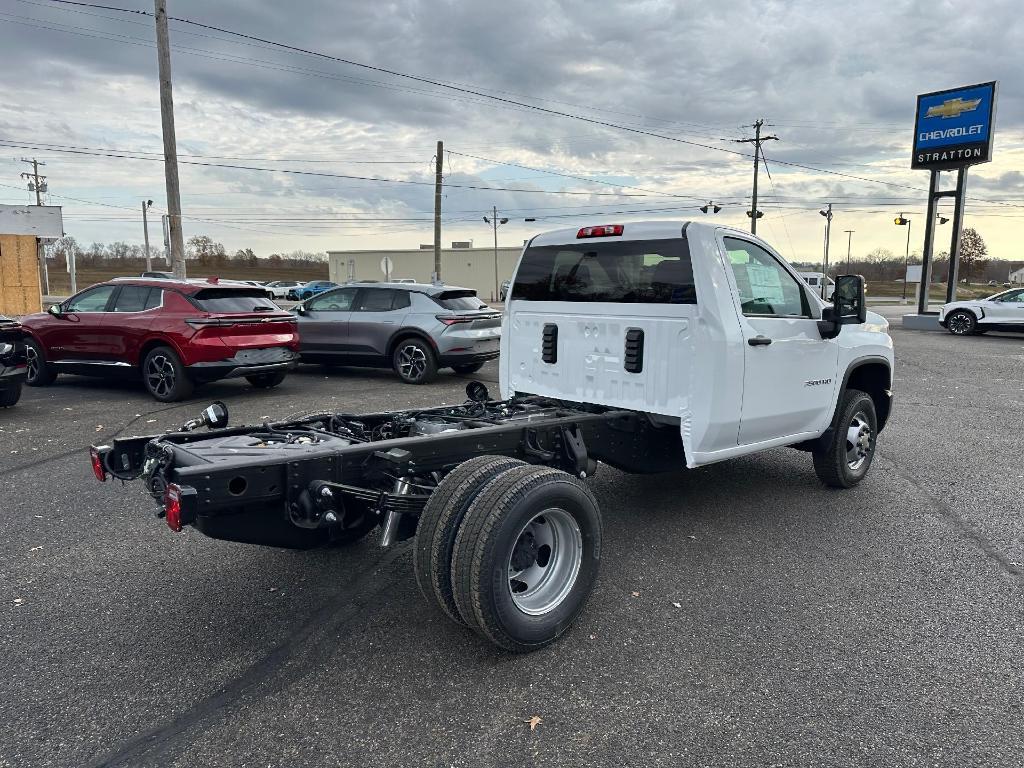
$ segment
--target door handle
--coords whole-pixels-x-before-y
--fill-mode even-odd
[[[748,345],[753,346],[766,346],[772,344],[772,339],[762,335],[761,335],[748,339]]]

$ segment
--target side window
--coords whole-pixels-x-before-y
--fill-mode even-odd
[[[752,316],[810,317],[810,309],[806,295],[795,278],[767,251],[754,243],[734,238],[726,237],[724,241],[739,293],[743,315]]]
[[[392,309],[404,309],[409,308],[411,304],[409,291],[396,290]]]
[[[325,292],[307,301],[305,306],[308,310],[323,311],[350,311],[357,291],[356,289],[343,289],[341,290]]]
[[[355,307],[355,311],[371,312],[383,312],[392,310],[395,297],[396,291],[392,289],[378,288],[365,288],[360,290],[359,298]]]
[[[141,286],[122,286],[114,304],[113,311],[122,313],[139,312],[144,311],[147,307],[149,296],[152,291],[149,287]]]
[[[107,304],[116,286],[106,285],[87,290],[71,299],[65,307],[64,311],[70,313],[99,312],[106,311]]]
[[[1012,291],[1000,297],[999,301],[1009,303],[1024,303],[1024,291]]]
[[[151,288],[144,307],[145,310],[156,308],[161,306],[163,302],[163,291],[159,288]]]

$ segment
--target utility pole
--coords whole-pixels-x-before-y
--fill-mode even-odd
[[[434,281],[439,283],[441,279],[441,211],[443,164],[443,141],[438,140],[436,149],[435,168],[434,224]]]
[[[29,184],[29,190],[35,192],[37,206],[42,206],[41,193],[47,190],[46,180],[47,176],[40,176],[38,170],[40,165],[46,164],[35,159],[21,158],[21,161],[32,165],[34,170],[30,173],[24,172],[20,174],[23,179],[32,179]]]
[[[756,225],[758,216],[757,202],[758,194],[758,176],[761,153],[761,145],[764,141],[773,140],[780,140],[774,135],[761,137],[761,130],[764,124],[764,119],[758,119],[753,126],[755,130],[755,137],[751,139],[732,140],[737,143],[751,143],[755,145],[753,186],[752,199],[752,208],[750,213],[751,221],[751,233],[756,234],[757,229]]]
[[[824,250],[823,267],[823,275],[821,295],[822,299],[827,299],[828,268],[829,264],[830,236],[830,227],[833,216],[832,209],[832,204],[828,203],[827,208],[818,212],[826,218]]]
[[[845,230],[844,232],[848,234],[848,244],[847,265],[847,269],[850,270],[851,260],[851,256],[852,234],[856,231],[852,230]]]
[[[496,206],[492,206],[492,217],[489,219],[486,215],[482,218],[486,223],[490,223],[493,227],[494,243],[494,287],[493,301],[499,301],[499,276],[498,255],[497,232],[498,226],[508,223],[509,219],[505,218],[498,219]]]
[[[42,205],[41,193],[47,189],[46,176],[40,176],[38,171],[39,165],[46,165],[34,159],[21,158],[22,162],[31,164],[33,168],[32,173],[24,172],[20,174],[22,178],[29,179],[29,190],[35,192],[37,207]],[[45,247],[37,240],[37,259],[42,279],[42,287],[45,294],[49,294],[48,266],[46,262]]]
[[[146,262],[146,271],[152,271],[152,267],[150,247],[149,241],[147,212],[149,207],[151,207],[153,202],[152,200],[142,201],[142,211],[144,227],[145,258]]]
[[[157,41],[160,97],[168,214],[169,218],[169,238],[172,269],[176,278],[184,279],[186,275],[181,215],[181,209],[173,105],[170,48],[166,6],[166,0],[155,0],[156,37]]]

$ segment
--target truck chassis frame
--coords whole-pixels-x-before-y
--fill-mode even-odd
[[[161,505],[157,512],[174,531],[190,524],[212,538],[290,548],[305,548],[357,539],[380,524],[382,546],[413,536],[418,518],[437,485],[456,466],[476,456],[499,455],[562,470],[582,479],[595,473],[597,459],[625,471],[647,473],[685,466],[678,429],[655,425],[643,414],[525,396],[499,401],[484,399],[476,382],[466,389],[478,398],[462,405],[369,414],[321,413],[260,425],[117,439],[109,446],[92,447],[94,472],[103,480],[108,474],[125,481],[142,477],[151,496]]]

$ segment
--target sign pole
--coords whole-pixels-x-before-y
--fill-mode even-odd
[[[930,174],[930,180],[922,259],[922,268],[920,288],[918,296],[918,315],[928,313],[929,299],[929,288],[931,280],[935,215],[939,193],[939,171],[933,169]]]
[[[959,279],[958,275],[963,216],[966,200],[966,177],[969,166],[959,168],[955,193],[955,202],[950,250],[946,302],[950,303],[956,300],[957,287]]]

